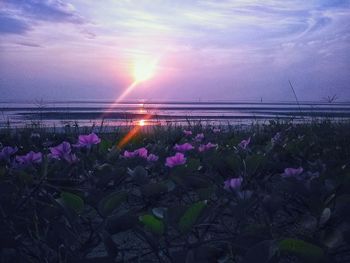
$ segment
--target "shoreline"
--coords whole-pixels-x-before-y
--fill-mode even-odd
[[[221,125],[229,123],[233,125],[240,123],[263,122],[276,119],[289,121],[291,119],[298,122],[308,121],[309,122],[318,119],[332,119],[336,121],[343,121],[350,118],[350,103],[344,102],[335,102],[331,103],[321,102],[301,102],[298,104],[294,102],[221,102],[190,102],[182,101],[174,102],[128,101],[116,104],[105,101],[86,101],[50,102],[41,101],[37,102],[12,102],[0,102],[0,126],[4,127],[9,126],[14,126],[19,127],[37,125],[52,126],[61,127],[67,125],[77,125],[92,126],[102,122],[109,126],[126,126],[135,124],[140,121],[145,122],[150,125],[186,124],[189,122],[211,122],[217,125]]]
[[[317,119],[304,119],[282,118],[276,118],[274,119],[252,119],[249,121],[235,122],[231,122],[223,120],[219,123],[218,120],[192,120],[190,119],[179,122],[169,121],[171,122],[157,123],[148,123],[145,125],[140,125],[138,120],[132,120],[122,125],[110,124],[107,119],[106,121],[93,122],[88,125],[76,121],[74,122],[68,122],[60,126],[58,125],[49,125],[39,122],[35,122],[14,126],[0,126],[0,134],[24,132],[29,131],[36,133],[45,133],[52,134],[56,133],[60,134],[71,133],[93,132],[101,134],[106,134],[118,132],[127,132],[136,128],[141,133],[147,134],[152,132],[157,129],[165,130],[170,129],[183,129],[199,127],[203,129],[209,130],[215,127],[219,127],[223,131],[235,130],[242,131],[248,130],[253,127],[266,127],[272,124],[284,126],[288,125],[295,128],[297,127],[331,125],[345,126],[350,125],[350,119],[323,118]]]

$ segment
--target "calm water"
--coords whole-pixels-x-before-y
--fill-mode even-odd
[[[82,126],[95,124],[99,125],[103,119],[105,125],[151,125],[173,123],[179,123],[183,124],[189,121],[200,121],[215,124],[240,123],[248,123],[254,121],[265,121],[271,119],[282,118],[298,120],[310,120],[316,118],[330,118],[338,120],[350,119],[350,102],[335,103],[315,102],[302,102],[298,104],[291,102],[262,102],[242,101],[238,102],[220,101],[211,102],[159,101],[127,101],[116,104],[110,101],[32,101],[12,102],[4,101],[0,103],[0,126],[3,127],[9,123],[13,126],[20,127],[40,122],[46,126],[57,126],[72,125],[76,123]]]

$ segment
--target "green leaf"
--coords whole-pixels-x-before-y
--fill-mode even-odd
[[[197,193],[201,201],[202,200],[206,200],[210,198],[214,192],[214,187],[209,187],[205,188],[201,188],[197,190]]]
[[[242,162],[239,156],[234,154],[232,154],[226,158],[226,163],[229,167],[232,170],[236,173],[239,173],[240,171]]]
[[[105,181],[105,178],[111,177],[109,176],[113,174],[113,166],[107,163],[104,163],[98,166],[97,166],[95,171],[96,177],[95,179],[99,181],[101,181],[99,180]],[[103,184],[101,183],[99,182],[99,184]]]
[[[202,188],[206,188],[212,185],[213,184],[204,178],[199,176],[187,175],[180,175],[178,176],[173,176],[171,177],[177,184],[182,186],[183,187],[187,187],[197,189]]]
[[[0,178],[1,180],[5,178],[6,172],[6,171],[5,167],[0,167]]]
[[[205,188],[211,186],[212,184],[211,182],[202,177],[196,176],[184,176],[183,179],[189,187],[197,189],[200,188]]]
[[[112,147],[113,143],[111,141],[104,139],[102,139],[99,145],[99,149],[98,149],[100,154],[104,154],[108,153],[109,148]]]
[[[107,154],[107,159],[116,159],[118,158],[120,153],[120,149],[115,145],[113,146],[111,146],[111,148]]]
[[[167,185],[168,191],[168,192],[172,191],[176,188],[176,184],[171,180],[167,180],[165,183],[166,187]]]
[[[256,224],[248,224],[248,225],[242,228],[241,232],[237,237],[241,246],[251,247],[256,245],[261,242],[266,241],[267,241],[267,239],[271,238],[270,229],[264,225]]]
[[[137,166],[134,170],[129,171],[129,173],[132,177],[133,175],[133,180],[134,180],[136,184],[140,185],[144,185],[144,184],[148,183],[149,179],[148,177],[148,173],[146,169],[145,168],[141,166]]]
[[[299,142],[295,139],[291,141],[285,146],[285,149],[293,155],[301,155],[299,154],[303,152],[303,151],[299,146]]]
[[[141,188],[141,192],[144,196],[148,197],[160,195],[166,192],[168,192],[168,187],[166,183],[160,182],[162,183],[154,183],[146,185],[142,187]]]
[[[59,198],[63,201],[64,205],[68,206],[69,208],[73,210],[78,214],[79,214],[83,211],[84,207],[84,203],[83,199],[79,196],[68,192],[62,192],[61,194],[61,198]]]
[[[178,226],[180,231],[183,233],[190,231],[191,227],[194,225],[200,215],[202,211],[205,207],[207,202],[206,201],[203,201],[195,203],[186,210],[184,214],[180,219]]]
[[[172,169],[170,173],[173,177],[174,174],[174,176],[178,176],[187,175],[189,170],[186,166],[182,165],[181,166],[177,166],[173,168]]]
[[[118,254],[119,249],[118,248],[117,244],[114,241],[109,233],[105,231],[103,231],[102,236],[102,240],[104,244],[106,250],[108,254],[111,258],[115,258]]]
[[[321,237],[322,243],[326,246],[331,249],[335,248],[340,245],[344,240],[345,242],[344,238],[346,234],[346,230],[344,233],[342,228],[328,228],[330,227],[326,228],[321,232]]]
[[[138,218],[136,214],[130,211],[128,211],[121,214],[111,216],[107,218],[106,223],[106,229],[109,233],[113,235],[114,234],[128,230],[132,228],[137,224],[138,220],[137,218]]]
[[[132,176],[140,176],[144,177],[148,175],[148,173],[146,169],[142,166],[139,165],[137,166],[132,170],[133,169],[128,168],[128,174]]]
[[[248,174],[251,175],[255,173],[259,167],[264,162],[265,158],[263,155],[259,154],[255,154],[251,156],[248,156],[245,161],[246,165],[246,169]]]
[[[274,241],[272,240],[265,240],[256,244],[250,248],[248,250],[244,258],[243,263],[252,263],[257,262],[266,263],[270,262],[271,258],[275,255],[278,249],[277,248]]]
[[[177,226],[180,219],[186,211],[189,208],[183,205],[175,205],[167,208],[166,219],[167,224],[170,224],[174,226],[175,227]]]
[[[327,223],[328,219],[329,220],[331,216],[331,209],[329,208],[325,208],[322,213],[320,217],[320,218],[319,222],[321,226],[322,226]]]
[[[54,220],[54,218],[57,218],[60,214],[61,216],[61,209],[59,207],[52,204],[47,204],[42,207],[40,211],[40,217],[50,221],[50,220]]]
[[[222,248],[213,246],[214,245],[204,245],[194,249],[193,252],[194,260],[191,262],[220,262],[219,259],[223,254],[224,250]]]
[[[186,168],[191,171],[195,171],[199,169],[197,168],[199,168],[201,164],[199,159],[190,158],[187,162],[186,167]]]
[[[103,198],[99,203],[98,208],[101,214],[105,216],[106,216],[110,214],[126,200],[127,196],[128,195],[124,192],[115,192],[113,193],[112,193]]]
[[[33,183],[34,179],[33,176],[29,174],[24,171],[20,171],[15,174],[17,175],[19,180],[23,183],[25,184],[29,184]]]
[[[288,238],[280,241],[278,243],[279,250],[282,252],[294,254],[306,260],[314,262],[318,262],[319,261],[323,258],[324,254],[323,250],[319,247],[310,243],[297,239]]]
[[[140,216],[139,219],[145,226],[148,229],[152,232],[158,235],[162,235],[164,233],[165,227],[163,222],[152,215],[146,214],[147,215]]]

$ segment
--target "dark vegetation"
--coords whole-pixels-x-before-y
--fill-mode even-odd
[[[350,124],[329,122],[302,124],[282,123],[273,121],[268,125],[253,125],[245,129],[233,127],[222,127],[220,132],[214,133],[211,127],[198,125],[185,128],[193,132],[193,136],[185,136],[182,127],[155,127],[151,133],[137,133],[121,150],[117,145],[127,133],[119,131],[99,135],[101,142],[88,148],[72,148],[79,160],[73,163],[48,158],[49,149],[65,141],[75,143],[79,134],[73,131],[55,134],[26,129],[22,131],[3,130],[0,136],[2,146],[18,146],[17,156],[32,151],[44,153],[42,162],[24,166],[17,166],[14,156],[0,161],[0,262],[245,262],[350,262]],[[166,157],[174,155],[173,145],[190,142],[196,148],[185,153],[186,164],[170,168],[165,165]],[[123,158],[124,149],[131,151],[145,146],[149,152],[159,156],[159,161],[149,162],[143,158]],[[244,179],[239,187],[224,190],[224,182],[232,177]],[[294,168],[303,167],[303,173],[293,176],[283,176],[285,168]],[[199,145],[208,142],[219,145],[202,153],[197,150]],[[245,149],[237,145],[249,136],[252,140]],[[204,132],[204,142],[192,141],[196,134]]]

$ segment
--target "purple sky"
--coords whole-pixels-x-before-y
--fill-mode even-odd
[[[13,99],[117,99],[133,81],[132,68],[135,61],[158,59],[156,71],[152,79],[139,84],[127,95],[126,99],[199,100],[261,100],[295,100],[287,80],[291,79],[300,100],[321,100],[325,97],[337,94],[339,100],[350,100],[350,0],[267,0],[263,1],[251,0],[190,0],[111,0],[97,1],[75,0],[0,0],[0,100]]]

